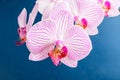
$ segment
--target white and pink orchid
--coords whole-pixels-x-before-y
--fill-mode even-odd
[[[63,0],[66,1],[68,3],[70,10],[74,17],[75,23],[75,25],[79,25],[80,26],[90,35],[94,35],[98,34],[98,29],[97,28],[101,22],[102,22],[104,18],[104,14],[99,5],[95,4],[95,3],[88,0]]]
[[[29,59],[33,61],[38,61],[43,60],[49,57],[50,57],[52,61],[56,66],[59,65],[60,62],[70,67],[75,67],[77,66],[77,62],[82,59],[86,57],[90,52],[92,48],[91,40],[90,39],[86,32],[83,29],[83,28],[76,26],[78,25],[73,25],[73,19],[69,12],[68,12],[64,10],[60,10],[62,11],[53,12],[50,16],[51,19],[52,17],[52,20],[44,20],[39,22],[32,27],[31,28],[28,33],[27,35],[27,39],[26,43],[29,50],[31,52],[29,56]]]
[[[29,16],[28,23],[26,23],[27,19],[27,12],[25,8],[23,9],[18,17],[18,25],[19,23],[18,33],[20,38],[20,42],[17,41],[16,43],[18,46],[25,43],[26,41],[26,35],[28,31],[32,26],[33,24],[38,11],[38,4],[35,4],[35,5]]]
[[[114,17],[120,15],[120,9],[119,11],[120,5],[120,0],[91,0],[93,1],[100,5],[103,11],[104,11],[104,15],[108,17]]]

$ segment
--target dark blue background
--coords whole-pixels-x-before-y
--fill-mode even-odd
[[[49,58],[43,61],[35,62],[29,61],[28,58],[29,52],[26,47],[25,45],[18,47],[15,44],[15,42],[18,38],[17,30],[18,26],[17,22],[17,18],[19,14],[24,7],[26,8],[29,13],[34,5],[35,1],[36,0],[0,0],[0,80],[120,80],[120,16],[112,18],[105,18],[103,22],[99,27],[99,34],[95,36],[91,37],[93,45],[93,49],[88,57],[80,61],[77,68],[70,68],[64,65],[63,64],[57,67],[53,65],[53,64]],[[40,14],[37,19],[36,20],[36,21],[40,20]]]

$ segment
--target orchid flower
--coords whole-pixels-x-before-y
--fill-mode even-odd
[[[48,19],[39,22],[37,23],[32,27],[31,28],[27,34],[27,39],[26,44],[30,52],[29,59],[29,60],[36,61],[40,61],[45,59],[49,57],[50,57],[53,63],[57,66],[61,63],[62,63],[70,67],[76,67],[79,60],[81,60],[87,56],[90,52],[92,48],[91,40],[90,39],[88,35],[83,28],[76,26],[78,25],[73,25],[73,19],[69,12],[64,10],[60,10],[62,11],[58,11],[51,13],[50,18],[52,19],[46,20]]]
[[[114,17],[120,15],[119,6],[120,8],[120,0],[98,0],[98,2],[101,6],[104,11],[105,15],[106,16],[110,17]]]
[[[93,1],[100,5],[103,11],[104,11],[104,15],[108,17],[114,17],[120,15],[120,8],[119,10],[120,6],[120,0],[91,0]]]
[[[66,1],[68,4],[71,12],[74,17],[74,19],[75,23],[73,24],[78,25],[81,27],[90,35],[94,35],[98,33],[98,29],[97,28],[102,21],[103,21],[104,15],[103,11],[102,11],[100,6],[98,4],[94,4],[96,3],[92,1],[92,2],[88,0],[63,0]]]
[[[29,16],[28,23],[26,23],[27,17],[27,12],[25,8],[24,8],[18,17],[18,25],[19,23],[18,33],[21,41],[19,43],[17,40],[17,44],[18,46],[24,44],[26,41],[26,35],[28,31],[32,26],[38,11],[38,4],[36,4],[31,12]]]

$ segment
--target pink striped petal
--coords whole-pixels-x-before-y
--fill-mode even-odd
[[[92,47],[91,41],[89,37],[85,31],[84,29],[83,31],[83,28],[76,26],[72,26],[66,33],[64,38],[65,42],[64,40],[66,46],[68,49],[68,57],[73,60],[77,61],[82,59],[89,55],[90,51],[91,51]]]
[[[65,35],[68,28],[72,26],[68,26],[71,25],[73,25],[73,21],[72,17],[67,11],[61,10],[62,11],[54,12],[54,13],[50,15],[50,19],[55,21],[56,25],[56,29],[55,30],[57,37],[58,40],[63,40],[64,39],[64,35]]]
[[[68,66],[73,68],[77,67],[77,64],[78,62],[74,60],[72,60],[67,57],[63,58],[61,60],[62,63]]]
[[[49,50],[50,51],[52,47],[52,44],[51,46],[47,46],[44,48],[42,48],[44,49],[39,52],[41,53],[30,53],[29,58],[29,60],[36,61],[40,61],[45,59],[49,57],[48,54]]]
[[[19,27],[25,27],[26,25],[27,12],[25,8],[24,8],[18,17],[18,21]]]
[[[53,45],[54,42],[56,38],[55,36],[55,32],[54,29],[55,31],[55,26],[53,22],[49,20],[45,20],[47,21],[43,21],[36,24],[32,27],[30,29],[27,34],[27,39],[26,43],[28,48],[31,53],[38,54],[37,56],[41,56],[46,53],[47,55],[50,49],[51,50],[52,50],[54,46]]]

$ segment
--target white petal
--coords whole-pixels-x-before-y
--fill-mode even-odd
[[[50,14],[55,14],[61,10],[67,10],[67,12],[69,8],[68,7],[67,3],[61,1],[60,3],[58,0],[58,2],[50,4],[48,8],[44,11],[44,13],[42,17],[42,20],[47,19],[48,19]]]
[[[92,28],[90,31],[89,28],[86,28],[86,32],[90,35],[97,35],[98,33],[98,29],[96,28]]]
[[[19,16],[18,17],[18,21],[19,27],[25,27],[26,25],[27,12],[25,8],[21,11],[21,12]]]
[[[38,0],[35,2],[39,4],[39,9],[38,9],[41,14],[43,14],[43,13],[45,10],[46,9],[50,6],[49,5],[54,1],[52,0]]]
[[[77,11],[78,6],[77,2],[78,4],[78,0],[63,0],[66,1],[68,3],[70,8],[73,15],[76,16],[78,13],[78,9]]]
[[[27,25],[27,31],[31,28],[37,15],[38,11],[38,4],[36,3],[31,12],[29,15],[29,17]]]
[[[29,58],[29,60],[36,61],[40,61],[45,59],[48,58],[48,54],[47,53],[43,54],[38,54],[30,53]]]
[[[53,2],[52,4],[50,4],[48,8],[45,10],[44,11],[42,18],[42,20],[49,19],[49,15],[53,9],[55,5]]]
[[[66,57],[62,59],[61,58],[61,62],[66,65],[73,68],[77,67],[77,64],[78,62],[74,60],[72,60],[67,57]]]

